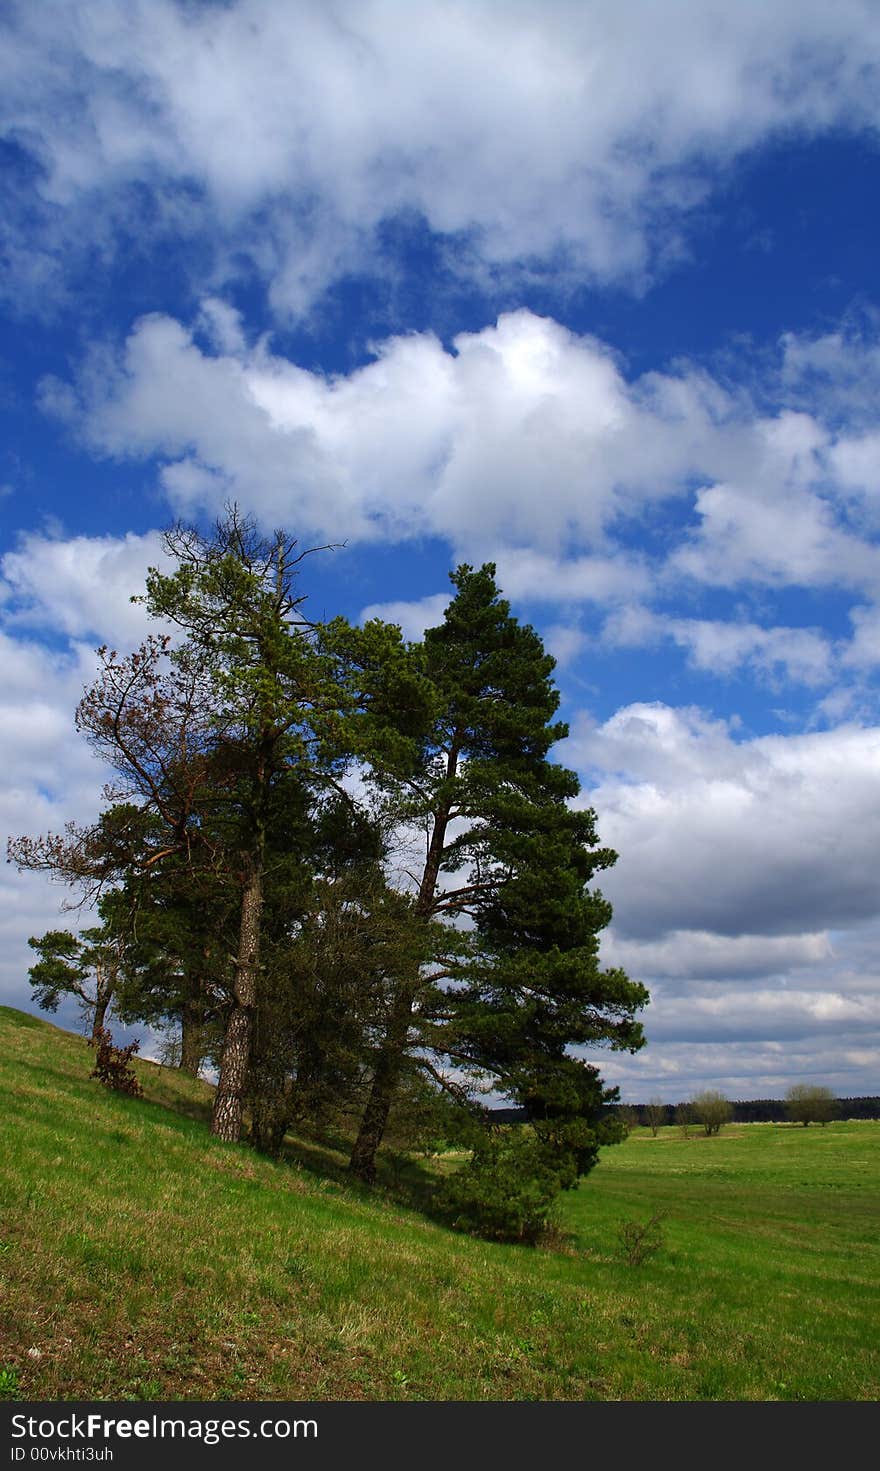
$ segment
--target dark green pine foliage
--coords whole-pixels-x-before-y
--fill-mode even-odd
[[[105,924],[80,931],[79,936],[64,930],[54,930],[28,940],[29,946],[40,956],[28,972],[35,1000],[43,1010],[56,1012],[62,997],[69,996],[75,998],[90,1026],[92,1036],[97,1037],[104,1026],[106,1016],[117,993],[122,959],[122,948]]]
[[[610,920],[610,905],[587,887],[595,872],[612,864],[616,855],[597,844],[594,813],[570,807],[580,788],[575,774],[548,759],[552,746],[568,732],[555,718],[560,698],[551,678],[554,665],[535,630],[514,618],[496,586],[494,565],[462,566],[451,577],[457,592],[440,626],[426,632],[421,653],[422,671],[433,693],[434,717],[415,764],[405,776],[377,775],[401,823],[416,825],[425,832],[425,856],[415,880],[414,912],[425,928],[428,963],[398,980],[374,1061],[374,1083],[352,1159],[352,1171],[369,1180],[394,1091],[408,1066],[426,1066],[439,1081],[472,1073],[527,1107],[549,1149],[556,1150],[566,1182],[593,1164],[600,1136],[597,1120],[610,1096],[593,1068],[569,1055],[571,1044],[609,1045],[635,1050],[644,1041],[634,1013],[647,1003],[647,992],[618,970],[602,971],[598,959],[598,934]]]
[[[252,1142],[263,1152],[278,1154],[286,1130],[296,1121],[317,1128],[349,1100],[363,1069],[363,1036],[371,1006],[371,968],[373,953],[379,946],[379,914],[387,887],[380,865],[381,839],[370,821],[345,794],[332,793],[269,827],[267,853],[267,880],[263,910],[261,964],[258,979],[248,1087]]]
[[[508,811],[508,827],[498,848],[506,847],[511,875],[475,914],[475,956],[468,969],[467,983],[456,999],[460,1052],[494,1075],[496,1089],[526,1109],[537,1137],[556,1152],[561,1182],[569,1185],[595,1165],[599,1145],[619,1137],[607,1106],[617,1098],[617,1089],[605,1089],[598,1070],[570,1049],[606,1047],[634,1051],[644,1044],[643,1031],[634,1014],[648,1003],[648,991],[618,968],[602,968],[599,959],[599,934],[611,919],[610,905],[589,885],[597,868],[608,868],[615,855],[596,846],[595,813],[552,800],[522,804],[518,817]],[[574,774],[555,768],[563,776],[577,789]]]
[[[151,868],[137,863],[119,888],[108,892],[101,902],[108,925],[124,944],[123,986],[117,1001],[118,1014],[126,1025],[136,1021],[159,1027],[171,1021],[179,1030],[179,1068],[196,1077],[204,1061],[217,1055],[222,1037],[228,998],[232,992],[233,968],[231,957],[236,941],[239,896],[232,884],[209,864],[197,862],[205,853],[192,847],[190,860],[173,853]]]

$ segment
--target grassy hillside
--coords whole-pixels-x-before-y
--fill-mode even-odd
[[[147,1101],[114,1097],[87,1078],[91,1056],[83,1040],[27,1015],[0,1008],[0,1388],[28,1399],[121,1398],[264,1399],[876,1399],[880,1394],[876,1325],[880,1318],[880,1123],[834,1124],[823,1130],[759,1124],[732,1127],[715,1140],[636,1130],[564,1203],[570,1242],[557,1252],[495,1246],[449,1233],[390,1201],[347,1187],[331,1175],[262,1160],[245,1148],[213,1143],[206,1126],[209,1090],[157,1065],[138,1063]],[[617,1252],[620,1222],[663,1211],[664,1248],[641,1266],[626,1265]]]

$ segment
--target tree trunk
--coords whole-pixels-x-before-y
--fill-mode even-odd
[[[227,1142],[236,1142],[240,1139],[243,1107],[248,1078],[252,1017],[255,1000],[263,889],[261,864],[251,860],[242,898],[241,921],[233,1005],[228,1019],[213,1112],[212,1134]]]
[[[254,1089],[253,1069],[250,1077],[251,1141],[256,1150],[271,1157],[278,1157],[282,1153],[283,1143],[291,1119],[291,1085],[289,1079],[273,1080],[274,1086],[262,1086]]]
[[[403,986],[394,1006],[377,1059],[371,1090],[349,1164],[349,1172],[366,1183],[373,1183],[376,1172],[375,1159],[383,1138],[400,1076],[407,1047],[410,1020],[418,984]],[[415,913],[426,919],[430,917],[434,905],[452,804],[450,799],[435,811],[430,844],[415,906]],[[456,777],[459,747],[454,742],[447,757],[447,781]]]
[[[93,1041],[97,1041],[101,1030],[104,1026],[106,1016],[109,1006],[111,998],[109,995],[102,995],[99,993],[94,1005],[94,1009],[92,1029],[92,1037]]]
[[[198,1077],[203,1056],[202,1007],[198,1001],[186,1000],[183,1004],[181,1014],[181,1048],[179,1069],[194,1077]]]
[[[351,1174],[368,1184],[372,1184],[376,1174],[375,1158],[382,1141],[402,1068],[414,996],[408,987],[397,1000],[377,1058],[371,1090],[348,1167]]]

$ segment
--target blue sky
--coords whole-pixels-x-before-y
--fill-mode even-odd
[[[880,165],[880,28],[869,0],[759,3],[531,0],[337,0],[333,3],[62,0],[3,7],[0,155],[0,456],[3,826],[16,835],[95,813],[103,776],[72,730],[72,713],[99,643],[135,644],[145,627],[130,602],[171,518],[209,519],[232,497],[266,523],[345,548],[308,562],[307,590],[316,613],[384,613],[414,635],[441,615],[452,565],[492,559],[517,613],[538,626],[554,654],[570,737],[558,755],[577,769],[619,863],[603,885],[616,910],[604,953],[651,987],[647,1047],[634,1058],[605,1055],[602,1069],[627,1098],[681,1098],[710,1085],[738,1098],[778,1095],[793,1081],[822,1081],[843,1095],[880,1092],[880,737],[877,672],[880,661],[880,294],[876,267]],[[29,1006],[27,937],[58,923],[60,890],[7,867],[0,889],[0,995]]]

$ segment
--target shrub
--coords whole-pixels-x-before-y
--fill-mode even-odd
[[[537,1243],[552,1226],[552,1203],[573,1175],[572,1162],[568,1157],[520,1127],[489,1132],[476,1146],[470,1164],[445,1181],[439,1193],[438,1205],[443,1216],[457,1229],[470,1231],[493,1240]]]
[[[639,1265],[662,1249],[664,1240],[661,1224],[662,1217],[661,1213],[655,1213],[643,1223],[635,1220],[626,1220],[621,1223],[618,1230],[618,1253],[629,1266]]]
[[[90,1075],[98,1080],[109,1089],[135,1097],[142,1097],[143,1090],[131,1066],[131,1058],[139,1049],[139,1042],[135,1041],[124,1048],[114,1047],[111,1033],[103,1026],[89,1042],[97,1051],[95,1066]]]

